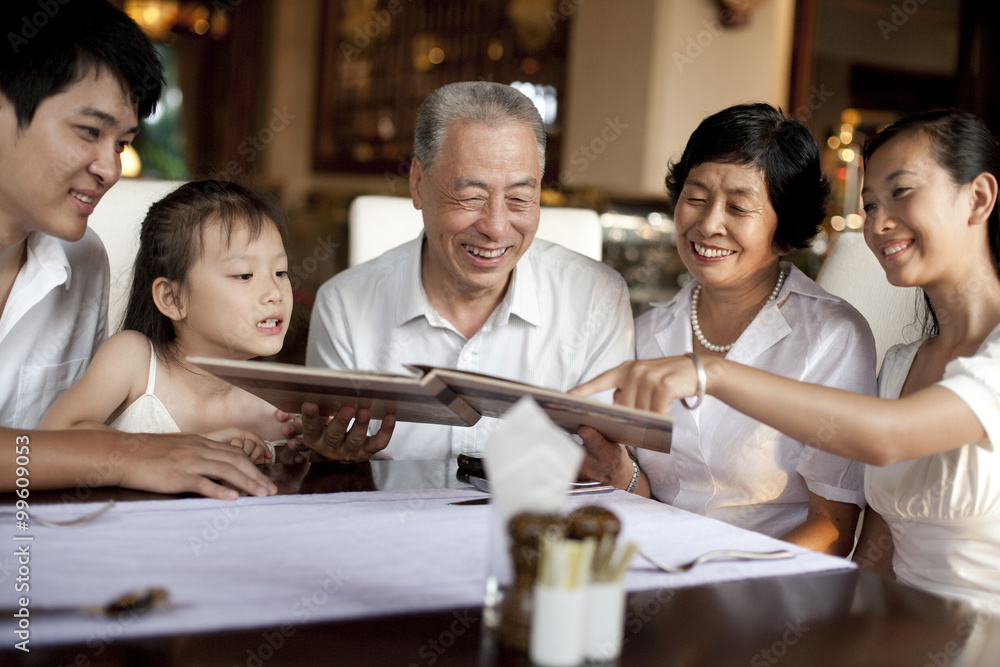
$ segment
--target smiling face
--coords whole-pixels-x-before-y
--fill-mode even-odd
[[[422,253],[422,278],[425,289],[432,298],[446,294],[469,299],[490,295],[503,296],[512,271],[533,240],[539,222],[541,178],[537,140],[530,127],[513,125],[493,128],[478,124],[458,124],[450,127],[432,171],[427,174],[416,161],[411,171],[410,184],[415,207],[423,211],[426,241]]]
[[[88,218],[104,193],[119,180],[121,174],[120,153],[134,138],[138,125],[136,108],[118,80],[105,68],[86,73],[66,90],[40,102],[30,125],[18,127],[14,106],[0,93],[0,242],[8,244],[17,243],[32,231],[41,231],[68,241],[79,240],[85,232]]]
[[[675,207],[674,219],[677,231],[679,254],[687,269],[707,290],[728,289],[744,290],[767,281],[773,282],[778,271],[777,264],[779,257],[773,242],[777,224],[777,216],[770,201],[762,172],[752,166],[707,162],[693,167],[688,174]]]
[[[983,258],[985,226],[969,225],[973,207],[973,194],[969,185],[956,185],[949,174],[933,157],[931,139],[921,132],[909,132],[890,139],[871,156],[866,167],[862,197],[865,219],[864,232],[867,243],[881,264],[890,283],[899,286],[930,286],[937,282],[960,279],[952,274]]]
[[[292,308],[291,284],[287,274],[287,258],[281,237],[272,223],[264,225],[259,236],[251,242],[246,227],[235,225],[228,245],[222,225],[210,223],[204,227],[201,255],[194,261],[180,290],[181,319],[173,321],[178,343],[185,354],[240,359],[271,355],[280,351]]]

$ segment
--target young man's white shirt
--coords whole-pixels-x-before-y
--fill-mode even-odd
[[[97,349],[106,338],[109,285],[109,264],[104,247],[94,230],[89,229],[80,241],[66,242],[40,232],[32,232],[27,239],[27,258],[16,278],[0,319],[0,426],[24,429],[36,428],[41,418],[54,400],[81,377]]]

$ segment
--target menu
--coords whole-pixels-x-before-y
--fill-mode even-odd
[[[372,371],[338,370],[277,363],[192,357],[187,361],[261,398],[283,411],[299,413],[303,402],[316,403],[324,416],[334,414],[344,405],[368,409],[376,420],[392,413],[400,421],[459,426],[473,426],[482,416],[499,418],[523,396],[531,396],[555,423],[572,432],[585,425],[594,428],[611,441],[660,452],[669,452],[674,419],[666,415],[602,402],[520,382],[448,368],[414,365],[406,367],[413,373],[406,375]]]

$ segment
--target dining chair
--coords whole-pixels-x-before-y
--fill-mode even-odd
[[[123,178],[102,197],[88,223],[101,239],[107,251],[110,265],[110,289],[108,323],[108,334],[116,332],[121,326],[128,297],[134,260],[138,250],[140,226],[150,205],[181,185],[179,181],[136,179]]]
[[[354,198],[349,209],[349,265],[353,266],[375,258],[390,249],[415,238],[423,228],[422,213],[414,208],[411,198],[401,197],[364,195]],[[537,237],[556,243],[599,261],[602,259],[603,229],[598,214],[593,210],[572,208],[542,207]]]
[[[879,368],[887,348],[898,343],[911,342],[919,338],[921,334],[924,311],[922,291],[918,287],[904,288],[894,286],[889,283],[880,264],[866,244],[862,233],[847,231],[840,233],[817,276],[816,282],[829,292],[844,299],[853,305],[867,320],[875,337],[877,360]]]

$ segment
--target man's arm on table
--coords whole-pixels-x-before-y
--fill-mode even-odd
[[[32,490],[89,486],[117,486],[161,493],[195,492],[208,497],[231,500],[239,497],[238,489],[256,496],[273,495],[278,490],[253,464],[246,454],[229,444],[216,442],[193,434],[137,434],[114,431],[33,431],[0,427],[0,491],[12,491],[25,485]],[[225,482],[236,488],[228,488],[218,482]],[[18,479],[28,479],[19,486]]]

